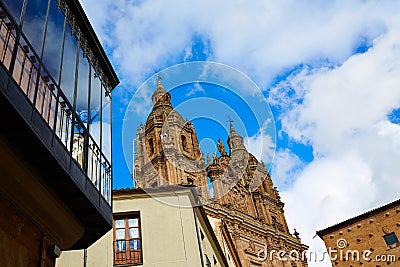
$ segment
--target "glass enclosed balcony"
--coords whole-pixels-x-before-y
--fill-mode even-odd
[[[89,42],[84,33],[79,27],[77,20],[65,1],[57,0],[1,0],[0,5],[0,60],[3,66],[10,74],[14,81],[54,134],[54,138],[61,142],[65,150],[102,195],[105,200],[111,205],[112,178],[111,173],[111,90],[117,84],[105,75],[94,52],[90,47]]]
[[[111,147],[112,109],[111,92],[117,85],[119,81],[78,0],[0,0],[0,112],[2,119],[0,126],[0,168],[2,175],[0,182],[0,194],[4,195],[43,231],[54,240],[62,250],[87,248],[112,228],[112,205],[111,201],[112,179]]]

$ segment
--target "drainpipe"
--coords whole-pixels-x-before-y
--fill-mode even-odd
[[[84,253],[83,266],[86,267],[87,267],[87,249],[84,249]]]

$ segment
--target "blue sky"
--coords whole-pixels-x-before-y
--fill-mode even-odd
[[[183,1],[81,0],[83,6],[122,83],[113,92],[113,153],[114,187],[131,187],[129,168],[125,162],[122,146],[122,131],[127,106],[139,87],[156,73],[176,64],[201,60],[221,63],[238,70],[256,84],[269,104],[276,128],[276,150],[271,169],[272,178],[281,193],[289,226],[298,230],[302,239],[312,250],[323,251],[324,246],[321,240],[314,238],[315,231],[398,198],[400,165],[400,34],[400,1],[327,1],[323,0],[297,1],[276,1],[254,0],[251,5],[246,1]],[[174,104],[184,103],[186,95],[197,84],[188,84],[172,90]],[[250,126],[248,138],[251,152],[265,136],[257,135],[257,127]],[[198,84],[207,91],[219,91],[208,84]],[[202,121],[194,122],[200,136],[208,137],[200,131]],[[224,134],[223,126],[211,139]],[[311,263],[310,266],[327,266],[322,263]],[[191,96],[205,95],[200,90]],[[132,125],[133,132],[137,125]]]

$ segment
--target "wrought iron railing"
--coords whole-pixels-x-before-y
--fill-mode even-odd
[[[140,245],[138,246],[140,247],[134,247],[133,244],[133,240],[118,240],[120,241],[115,241],[113,242],[114,248],[114,265],[138,265],[143,263],[142,252]]]
[[[78,114],[74,111],[72,106],[49,72],[44,65],[24,34],[13,20],[6,10],[0,7],[0,61],[4,66],[12,75],[13,79],[53,132],[55,137],[61,142],[66,150],[87,176],[108,203],[111,205],[111,188],[112,184],[111,169],[111,165],[88,131]]]

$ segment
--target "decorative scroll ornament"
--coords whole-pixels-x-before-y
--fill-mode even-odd
[[[74,15],[70,10],[65,0],[57,0],[57,9],[61,10],[64,14],[71,29],[71,33],[78,41],[83,53],[83,57],[88,59],[89,62],[95,72],[94,77],[99,77],[105,87],[105,96],[111,96],[111,87],[107,77],[100,66],[98,59],[94,55],[92,51],[89,46],[89,44],[86,38],[77,24],[76,19]]]

